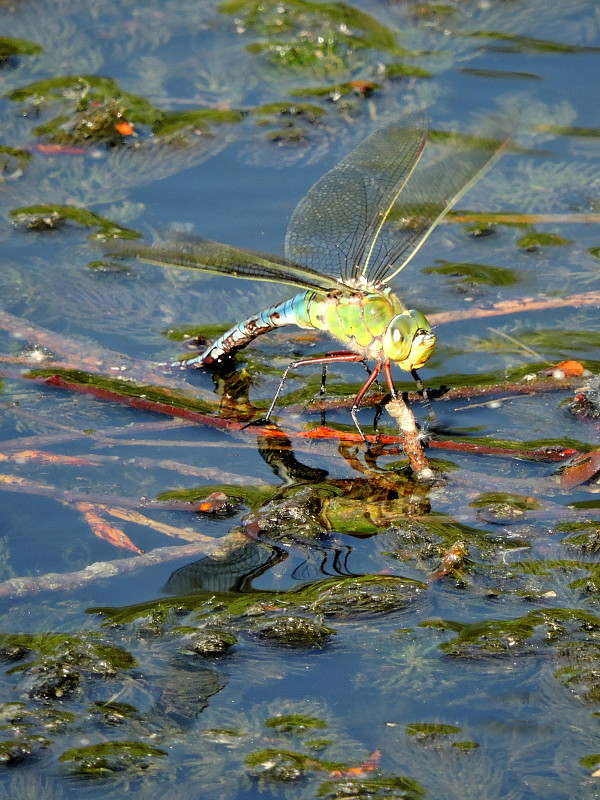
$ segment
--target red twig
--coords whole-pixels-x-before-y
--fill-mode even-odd
[[[243,423],[218,417],[198,411],[134,396],[121,394],[116,391],[70,381],[60,376],[52,376],[48,378],[31,378],[42,384],[77,392],[139,408],[173,416],[235,433],[239,433],[244,430],[257,435],[267,435],[274,438],[323,439],[336,439],[344,442],[361,444],[362,440],[358,432],[340,431],[323,426],[306,431],[284,432],[273,426],[267,427],[257,425],[248,427]],[[570,448],[528,450],[524,448],[506,448],[476,443],[433,440],[428,444],[432,448],[461,451],[473,454],[518,457],[544,461],[561,461],[574,456],[578,452]],[[367,436],[368,441],[384,445],[404,445],[404,437],[381,434],[377,436]]]

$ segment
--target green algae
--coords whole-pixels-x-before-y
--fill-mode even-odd
[[[320,729],[328,727],[328,723],[319,718],[301,714],[287,714],[267,719],[264,723],[266,727],[275,729],[281,733],[290,734],[302,734],[309,730]]]
[[[90,373],[80,371],[48,368],[39,370],[31,370],[26,377],[37,380],[58,378],[73,387],[80,387],[82,391],[89,389],[91,394],[95,391],[101,393],[114,394],[129,398],[139,399],[141,403],[154,404],[161,404],[201,414],[209,413],[214,410],[210,404],[173,390],[137,383],[128,379],[112,379],[100,374]]]
[[[453,725],[438,723],[411,723],[404,728],[407,735],[416,737],[420,739],[434,739],[443,736],[447,736],[460,733],[462,729]]]
[[[116,238],[127,239],[131,240],[140,238],[142,234],[133,229],[120,225],[109,219],[87,209],[73,206],[47,205],[36,205],[12,209],[9,213],[11,220],[18,226],[35,231],[46,231],[59,229],[69,222],[88,228],[98,228],[97,232],[89,237],[91,239],[104,241]]]
[[[454,283],[469,283],[484,284],[492,286],[512,286],[521,280],[516,271],[509,268],[504,268],[483,264],[451,262],[443,262],[438,266],[425,268],[421,271],[427,274],[439,274],[451,277]]]
[[[525,36],[508,32],[479,30],[466,32],[459,35],[477,38],[490,39],[508,43],[504,52],[527,53],[576,53],[599,52],[600,48],[592,46],[584,46],[573,44],[563,43],[545,39]]]
[[[12,58],[24,55],[37,55],[43,52],[44,48],[34,42],[24,39],[8,37],[0,37],[0,64],[7,61]]]
[[[117,741],[113,742],[102,742],[88,746],[68,749],[58,758],[61,762],[69,764],[74,771],[92,777],[98,777],[117,772],[133,772],[141,770],[146,770],[151,767],[155,759],[167,756],[167,751],[142,742],[130,741]]]
[[[572,240],[558,234],[534,231],[530,231],[520,238],[516,244],[520,247],[529,250],[534,250],[538,247],[559,246],[564,246],[572,243]]]
[[[441,630],[454,632],[456,636],[441,644],[439,648],[441,652],[454,658],[481,658],[522,656],[526,653],[534,653],[550,647],[575,642],[583,632],[597,636],[600,631],[600,618],[592,612],[557,608],[547,608],[533,611],[524,616],[513,619],[489,619],[471,623],[464,623],[447,620],[441,621],[427,621],[420,624],[424,627],[431,627]]]

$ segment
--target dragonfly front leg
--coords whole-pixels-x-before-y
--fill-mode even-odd
[[[397,393],[393,381],[391,373],[391,365],[390,361],[385,361],[383,364],[384,373],[392,399],[395,400],[397,399]]]
[[[364,441],[367,441],[357,421],[356,412],[362,399],[379,374],[383,368],[390,395],[392,400],[397,400],[397,394],[391,374],[391,363],[388,361],[383,362],[381,360],[370,374],[369,378],[355,399],[353,410],[353,419]],[[374,423],[374,428],[376,434],[377,432],[377,426],[380,418],[383,412],[383,406],[378,403]]]
[[[427,417],[432,424],[437,427],[438,423],[437,416],[430,401],[428,391],[420,377],[414,368],[410,373],[416,384],[418,393],[421,397],[421,399],[427,410]]]

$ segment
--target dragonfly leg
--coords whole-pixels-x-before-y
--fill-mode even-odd
[[[322,369],[322,378],[319,393],[320,395],[324,395],[326,391],[327,368],[329,361],[324,363]],[[331,358],[336,357],[341,356],[343,361],[348,359],[344,358],[348,355],[348,351],[338,351],[334,352],[329,352],[326,354],[326,358]],[[370,376],[371,370],[364,359],[360,359],[360,362]]]
[[[383,364],[384,373],[392,399],[394,400],[397,398],[397,394],[395,386],[392,379],[391,370],[391,362],[386,360]]]
[[[390,396],[392,400],[397,399],[397,394],[391,374],[391,366],[390,362],[384,362],[383,367],[389,390],[389,395],[384,399],[386,403]],[[383,412],[383,404],[377,404],[375,417],[373,425],[375,433],[378,433],[378,424]]]
[[[376,408],[373,424],[374,433],[377,435],[379,434],[378,425],[381,417],[383,413],[384,408],[382,404],[378,403],[375,408]]]
[[[375,407],[375,414],[373,424],[373,429],[375,434],[378,435],[378,424],[381,417],[383,413],[385,402],[387,402],[387,394],[383,399],[381,403],[377,403]],[[369,376],[371,373],[371,369],[365,360],[360,361]],[[378,387],[382,392],[383,388],[378,380],[374,380],[374,385]]]
[[[417,388],[417,390],[427,411],[427,415],[434,425],[438,425],[436,414],[430,401],[428,392],[424,384],[416,370],[411,370],[411,375],[415,381]]]
[[[363,398],[370,387],[376,380],[384,364],[380,361],[375,365],[374,369],[370,372],[369,377],[356,396],[351,411],[351,415],[357,429],[361,437],[366,444],[367,440],[366,437],[357,419],[357,412]]]
[[[341,351],[320,357],[301,359],[290,363],[284,372],[279,385],[267,412],[262,421],[268,422],[272,413],[281,394],[284,385],[290,371],[299,367],[313,364],[316,365],[322,365],[323,369],[322,377],[326,372],[327,365],[332,363],[351,362],[359,362],[363,360],[361,356],[357,354],[345,351]]]
[[[320,386],[319,393],[322,397],[325,394],[326,390],[327,367],[328,366],[326,363],[322,365],[321,385]]]
[[[327,367],[329,362],[327,362],[322,365],[322,376],[319,394],[322,397],[326,392]],[[330,352],[326,354],[326,357],[340,356],[344,357],[348,355],[347,351],[339,351],[335,352]],[[375,430],[376,429],[378,420],[384,409],[378,404],[374,425]],[[360,362],[370,376],[371,373],[371,369],[363,358]],[[325,411],[322,407],[321,414],[321,424],[325,425]]]
[[[289,373],[292,369],[296,368],[296,362],[291,362],[287,367],[284,372],[278,387],[265,416],[263,421],[268,422],[277,402]]]
[[[422,380],[421,380],[419,375],[416,369],[412,369],[410,374],[413,378],[414,379],[417,386],[418,391],[420,392],[424,392],[425,388]]]
[[[320,398],[324,396],[326,391],[327,365],[328,364],[323,364],[322,367],[321,383],[319,391]],[[324,405],[321,405],[320,420],[321,426],[325,426],[326,418]]]

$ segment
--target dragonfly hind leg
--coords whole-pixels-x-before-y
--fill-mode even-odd
[[[337,361],[344,360],[355,361],[362,364],[371,379],[372,371],[364,358],[356,359],[347,359],[346,356],[351,355],[346,351],[327,353],[326,358],[332,359],[323,363],[321,384],[319,392],[320,397],[325,394],[326,388],[327,366],[335,359]],[[384,407],[381,403],[377,403],[373,425],[374,433],[378,432],[377,428],[379,420],[382,416]],[[355,398],[354,407],[354,413],[351,412],[356,427],[364,441],[367,441],[355,415],[358,409],[358,405]],[[382,388],[376,378],[380,371],[379,367],[375,376],[368,382],[367,389],[374,383],[381,389]],[[322,423],[325,424],[325,413],[323,409],[321,413]],[[365,395],[360,394],[360,400]]]
[[[296,368],[313,364],[323,366],[321,387],[324,388],[324,381],[326,377],[326,369],[328,364],[335,363],[341,363],[364,362],[362,355],[344,351],[330,354],[320,357],[301,359],[292,362],[288,365],[283,374],[278,387],[270,405],[265,415],[260,422],[269,422],[271,416],[283,389],[289,373]],[[364,435],[353,414],[353,418],[362,437],[366,441]]]
[[[326,391],[327,365],[333,361],[326,360],[322,366],[322,372],[321,383],[319,391],[319,395],[325,395]],[[333,352],[328,352],[324,358],[327,359],[335,359],[336,361],[343,360],[347,360],[344,356],[355,355],[347,352],[349,351],[337,351]],[[355,360],[362,365],[369,375],[371,374],[371,370],[363,357]],[[353,361],[356,359],[351,359],[349,360]]]

